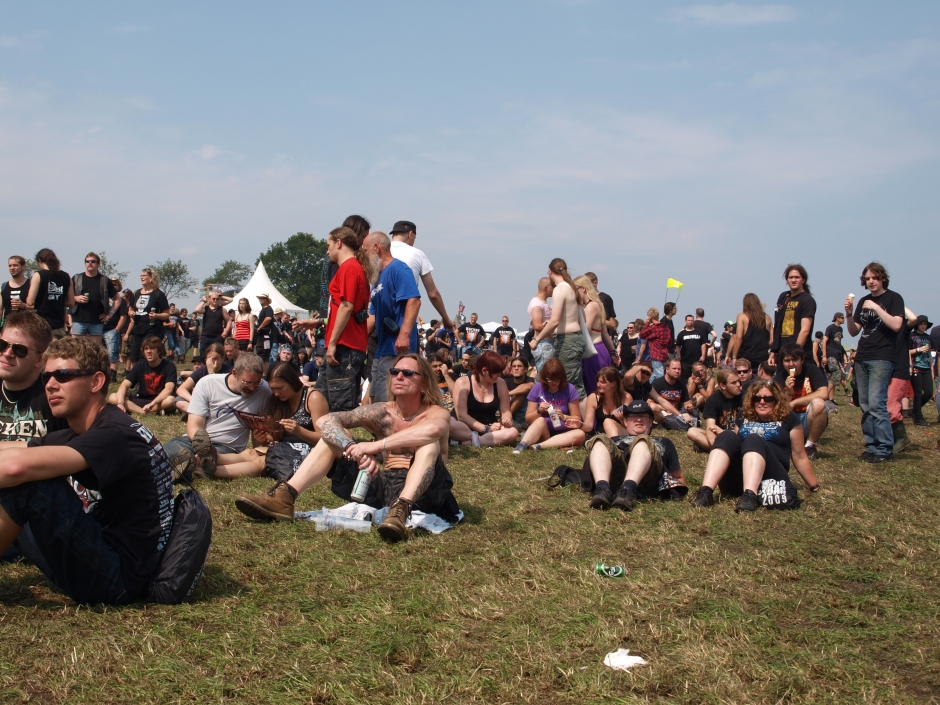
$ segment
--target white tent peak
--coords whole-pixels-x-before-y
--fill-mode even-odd
[[[257,296],[261,293],[267,293],[271,299],[271,308],[281,308],[285,311],[302,312],[307,310],[292,303],[281,294],[271,282],[266,272],[263,262],[259,259],[256,270],[245,286],[233,298],[232,307],[237,308],[238,299],[247,298],[254,313],[260,310],[260,306]]]

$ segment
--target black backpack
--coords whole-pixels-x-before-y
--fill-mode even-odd
[[[212,536],[212,520],[210,511],[201,495],[195,489],[183,489],[175,498],[174,521],[169,540],[163,552],[162,559],[148,590],[146,601],[163,604],[178,604],[190,596],[201,578],[206,562]]]

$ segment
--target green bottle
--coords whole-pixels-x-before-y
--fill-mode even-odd
[[[603,563],[597,563],[595,566],[595,574],[607,577],[620,578],[625,576],[625,570],[623,566],[608,566]]]

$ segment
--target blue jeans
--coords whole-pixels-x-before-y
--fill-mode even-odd
[[[894,437],[887,406],[888,388],[894,368],[893,361],[863,361],[855,363],[855,379],[857,384],[860,407],[863,413],[861,422],[866,451],[878,455],[884,456],[893,454]]]
[[[656,361],[651,361],[652,369],[652,374],[650,380],[651,382],[656,379],[664,376],[664,367],[665,363],[661,361]]]
[[[103,537],[102,528],[94,518],[85,512],[82,501],[65,478],[51,478],[0,490],[0,503],[13,522],[20,526],[29,525],[33,540],[17,542],[22,552],[40,568],[52,582],[79,604],[127,604],[137,597],[126,592],[120,557]]]
[[[543,367],[548,360],[554,357],[554,344],[552,340],[544,339],[537,344],[536,348],[532,351],[532,355],[537,371],[540,373]]]
[[[103,341],[105,346],[108,351],[110,362],[115,363],[120,362],[121,338],[121,334],[114,328],[103,333]]]
[[[181,351],[177,341],[176,335],[172,333],[166,333],[166,349],[168,353],[174,353],[178,355],[181,354]]]

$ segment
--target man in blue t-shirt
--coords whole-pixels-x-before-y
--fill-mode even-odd
[[[369,313],[369,331],[376,330],[377,347],[374,357],[370,390],[371,398],[376,402],[388,401],[387,390],[388,369],[399,354],[418,351],[418,336],[415,324],[421,303],[420,296],[410,266],[393,258],[390,251],[390,240],[386,234],[376,231],[367,236],[363,244],[372,272],[380,272],[378,279],[371,290]]]

